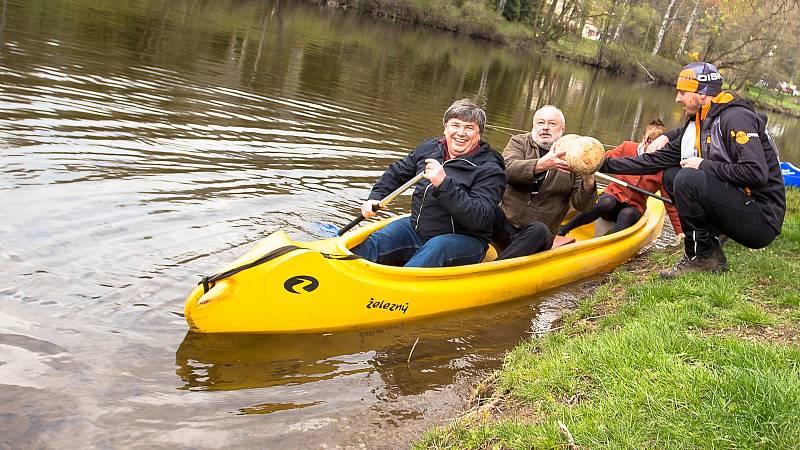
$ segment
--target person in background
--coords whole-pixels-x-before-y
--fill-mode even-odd
[[[636,223],[644,213],[647,206],[647,196],[616,183],[610,183],[599,197],[597,202],[590,211],[578,214],[566,224],[560,228],[558,234],[564,236],[577,227],[590,223],[600,218],[610,221],[615,222],[609,233],[613,233],[629,227]],[[605,158],[625,157],[638,156],[644,153],[651,142],[665,131],[664,124],[659,118],[647,124],[641,143],[626,141],[615,148],[606,152]],[[662,191],[662,172],[648,175],[620,175],[619,179],[629,184],[650,192]],[[664,204],[675,232],[679,237],[683,237],[678,212],[672,204]]]
[[[569,171],[571,167],[562,159],[565,151],[552,151],[553,144],[563,135],[566,125],[563,113],[556,106],[546,105],[535,112],[531,132],[512,136],[503,151],[508,181],[500,207],[496,209],[492,242],[498,249],[498,260],[528,255],[551,248],[558,227],[568,211],[570,203],[578,210],[587,211],[597,200],[597,186],[593,175],[579,176]]]
[[[750,104],[731,91],[722,91],[722,76],[714,65],[704,62],[694,62],[684,67],[678,75],[676,102],[681,104],[688,118],[681,133],[659,150],[634,157],[606,159],[600,170],[607,173],[648,174],[664,170],[663,183],[666,192],[675,202],[685,237],[683,257],[671,268],[659,273],[663,278],[675,278],[691,272],[706,272],[719,273],[728,269],[727,260],[720,244],[720,237],[724,235],[748,248],[762,248],[770,244],[781,231],[786,208],[785,191],[776,146],[766,127],[766,120],[755,112]]]
[[[373,207],[384,197],[423,171],[425,177],[416,185],[412,200],[412,216],[396,220],[370,235],[364,242],[352,249],[353,253],[367,260],[383,264],[400,263],[408,267],[437,267],[462,265],[480,262],[485,256],[491,234],[495,206],[499,201],[506,182],[502,157],[481,139],[486,121],[485,112],[472,101],[464,99],[454,102],[443,115],[444,135],[426,140],[404,158],[390,165],[384,174],[379,178],[361,209],[365,218],[374,217]]]

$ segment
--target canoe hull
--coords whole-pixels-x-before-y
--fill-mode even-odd
[[[660,202],[652,200],[643,218],[631,228],[615,234],[581,241],[528,257],[456,267],[428,269],[384,266],[359,259],[340,259],[351,254],[347,251],[389,221],[383,221],[353,231],[340,238],[300,243],[294,242],[282,231],[274,233],[260,242],[254,249],[223,269],[227,270],[254,260],[275,249],[289,245],[301,247],[260,265],[219,281],[207,292],[199,285],[186,300],[185,316],[191,330],[202,333],[288,333],[321,332],[353,328],[373,327],[521,298],[595,274],[610,270],[631,258],[660,235],[665,210]],[[578,234],[591,232],[588,226],[577,230]]]

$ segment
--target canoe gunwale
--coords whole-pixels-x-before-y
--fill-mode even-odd
[[[427,278],[447,278],[492,271],[507,271],[515,267],[543,264],[548,260],[572,253],[586,251],[628,239],[648,226],[649,221],[653,220],[655,215],[660,217],[663,221],[663,205],[659,208],[662,214],[658,213],[660,202],[653,200],[640,220],[630,227],[613,234],[582,240],[532,255],[500,261],[483,262],[475,264],[450,267],[434,268],[409,268],[379,264],[361,259],[347,262],[360,264],[362,270],[394,277]],[[336,250],[342,254],[351,254],[350,249],[362,241],[371,233],[391,222],[409,216],[406,214],[370,224],[352,231],[339,238],[335,239]]]

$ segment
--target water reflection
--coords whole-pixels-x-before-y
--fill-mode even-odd
[[[530,299],[385,328],[327,334],[289,335],[187,334],[176,353],[176,372],[184,382],[182,389],[193,391],[220,391],[301,385],[335,378],[377,373],[385,386],[380,395],[393,398],[418,394],[450,384],[462,371],[474,372],[496,366],[502,353],[530,333],[533,325],[531,318],[537,316],[540,300]],[[555,320],[558,316],[552,313],[553,307],[563,306],[563,299],[546,301],[542,307],[552,312],[544,320]],[[279,410],[287,407],[275,405]],[[310,406],[306,402],[299,407]]]

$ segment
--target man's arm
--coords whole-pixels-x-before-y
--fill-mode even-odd
[[[527,139],[526,134],[512,136],[504,149],[502,154],[504,159],[506,171],[506,176],[508,184],[533,184],[537,175],[535,171],[538,159],[524,159],[526,158],[524,141]]]
[[[403,158],[391,164],[376,182],[373,187],[369,195],[368,199],[373,200],[378,200],[382,199],[406,182],[414,177],[417,173],[415,149]]]
[[[416,157],[415,153],[421,147],[419,147],[400,160],[392,163],[376,182],[373,187],[366,201],[361,204],[361,213],[364,218],[370,218],[376,215],[373,209],[381,200],[407,181],[413,178],[416,174]]]
[[[680,151],[680,139],[674,139],[661,149],[652,153],[645,153],[636,157],[610,158],[606,159],[599,170],[601,172],[615,174],[649,174],[656,173],[667,168],[679,165],[681,156]]]
[[[582,177],[576,175],[574,178],[571,199],[572,204],[574,208],[580,211],[586,211],[590,210],[597,200],[597,185],[593,175],[586,175]]]
[[[679,138],[682,136],[683,130],[682,128],[677,128],[672,130],[665,132],[652,141],[648,146],[646,150],[649,154],[650,153],[654,152],[664,147],[667,143],[671,141]]]

